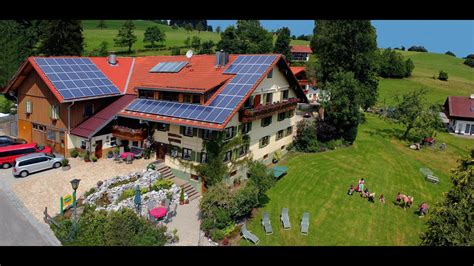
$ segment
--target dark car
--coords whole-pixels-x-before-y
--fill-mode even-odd
[[[3,135],[4,136],[0,136],[0,147],[8,146],[11,145],[24,144],[28,143],[23,139],[15,138],[9,136]]]

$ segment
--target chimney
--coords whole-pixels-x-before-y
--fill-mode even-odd
[[[218,51],[216,53],[216,61],[215,66],[216,68],[220,66],[221,58],[221,53],[222,52]]]
[[[116,65],[117,63],[116,56],[114,51],[111,51],[108,57],[108,63],[111,65]]]
[[[221,50],[220,55],[221,57],[220,62],[221,66],[225,66],[229,60],[229,55],[228,53],[223,51],[224,50]]]

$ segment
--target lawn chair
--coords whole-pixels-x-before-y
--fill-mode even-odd
[[[171,212],[167,212],[167,214],[165,218],[164,222],[167,223],[171,222],[173,215],[173,213]]]
[[[122,161],[120,157],[120,154],[118,153],[114,153],[114,161],[117,163],[122,163]]]
[[[267,235],[269,235],[273,233],[273,232],[270,219],[269,220],[269,215],[266,211],[263,216],[262,222],[261,222]]]
[[[177,203],[173,203],[173,204],[171,208],[171,213],[174,215],[172,216],[176,216],[177,212],[177,208],[178,204]]]
[[[243,238],[255,244],[258,244],[259,242],[259,238],[255,235],[251,233],[251,232],[247,230],[246,225],[247,224],[244,224],[241,229],[241,234]]]
[[[133,160],[132,155],[131,154],[127,154],[126,158],[126,162],[127,164],[131,164]]]
[[[164,206],[168,212],[170,209],[170,205],[171,201],[167,198],[166,197],[164,204]]]
[[[291,226],[288,211],[289,211],[288,208],[284,208],[283,207],[282,212],[280,219],[283,226],[285,230],[287,230],[291,229]]]
[[[305,235],[308,235],[309,223],[309,213],[307,212],[306,211],[303,215],[303,217],[301,221],[301,233]]]

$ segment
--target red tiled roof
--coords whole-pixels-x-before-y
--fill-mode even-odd
[[[448,101],[449,109],[449,116],[453,117],[468,118],[474,118],[474,99],[470,99],[469,97],[457,96],[449,96],[447,100]]]
[[[205,92],[220,85],[233,76],[231,75],[223,75],[224,68],[215,68],[215,55],[196,55],[191,58],[190,63],[177,73],[150,73],[149,71],[160,62],[189,61],[185,56],[154,56],[140,57],[136,58],[135,64],[129,85],[127,89],[127,93],[133,93],[134,88],[139,87],[144,87],[166,89],[188,90],[192,91]],[[230,55],[228,64],[232,63],[237,56],[235,55]]]
[[[300,66],[296,66],[294,67],[290,67],[290,68],[292,72],[295,76],[301,73],[301,72],[305,72],[305,67]]]
[[[87,138],[91,137],[110,122],[117,113],[124,108],[133,101],[137,97],[134,95],[124,95],[119,98],[115,101],[83,122],[73,129],[71,130],[71,134],[82,137]]]
[[[294,45],[292,46],[291,47],[291,52],[294,53],[312,53],[312,51],[310,47],[309,46],[301,45]]]
[[[89,57],[92,62],[103,72],[106,77],[110,79],[115,86],[119,89],[121,93],[124,93],[125,89],[126,82],[128,78],[133,58],[127,57],[116,57],[117,63],[116,65],[109,65],[107,57]]]

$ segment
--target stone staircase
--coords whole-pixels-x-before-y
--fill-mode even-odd
[[[175,177],[169,166],[165,165],[165,163],[161,161],[158,161],[154,163],[156,166],[156,170],[161,173],[162,177],[165,179],[169,179],[171,180],[179,186],[184,189],[184,191],[188,196],[189,201],[191,201],[195,199],[200,197],[201,195],[200,191],[196,190],[190,183],[184,180]]]

